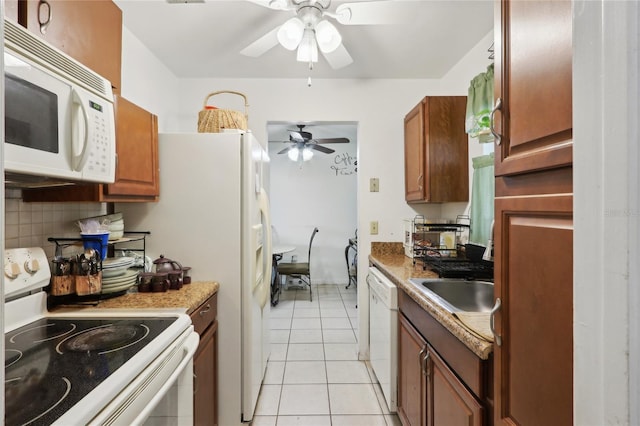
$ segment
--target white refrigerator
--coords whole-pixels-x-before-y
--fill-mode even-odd
[[[219,424],[227,426],[238,425],[252,419],[270,351],[269,331],[271,264],[271,228],[267,193],[264,187],[268,174],[269,159],[267,149],[251,132],[237,132],[219,133],[159,134],[160,197],[158,203],[119,204],[116,209],[123,212],[126,230],[150,230],[146,243],[146,252],[154,259],[161,255],[191,267],[192,280],[216,281],[220,283],[218,298],[218,394]]]

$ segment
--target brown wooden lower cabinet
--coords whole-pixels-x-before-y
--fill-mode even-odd
[[[217,333],[218,323],[215,319],[217,311],[217,294],[211,297],[193,312],[191,316],[195,331],[200,334],[200,342],[193,359],[194,369],[194,425],[201,425],[214,426],[218,424],[217,417],[217,374],[218,362]]]
[[[484,410],[481,404],[449,368],[433,349],[429,345],[428,354],[427,375],[429,379],[428,388],[428,412],[431,418],[429,424],[434,426],[445,425],[457,426],[455,425],[478,426],[483,425]]]
[[[491,394],[487,391],[492,385],[490,377],[490,360],[473,359],[468,358],[470,353],[466,347],[457,347],[450,345],[456,341],[456,336],[443,334],[437,328],[442,326],[403,292],[400,292],[399,301],[401,308],[399,313],[398,354],[398,416],[404,426],[481,426],[490,424]],[[446,358],[436,350],[437,344],[452,358],[451,362],[459,367],[462,375],[470,378],[470,383],[465,383],[448,363]],[[402,311],[403,302],[406,310]],[[433,336],[434,342],[429,341]]]
[[[215,384],[217,381],[217,374],[216,370],[217,360],[217,329],[218,323],[216,320],[213,325],[207,330],[201,338],[199,347],[194,357],[194,425],[213,425],[217,424],[217,414]]]
[[[426,389],[426,377],[422,371],[422,362],[426,342],[401,313],[399,317],[398,352],[398,397],[397,412],[404,426],[426,425]]]

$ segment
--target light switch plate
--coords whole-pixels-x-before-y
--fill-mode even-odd
[[[376,221],[371,221],[370,224],[370,234],[373,235],[377,235],[378,233],[378,222]]]
[[[370,178],[370,192],[379,192],[379,178]]]

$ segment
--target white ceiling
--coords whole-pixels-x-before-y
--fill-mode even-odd
[[[406,18],[402,25],[341,25],[334,21],[343,38],[343,44],[355,61],[340,70],[332,70],[322,56],[310,73],[307,64],[295,61],[295,53],[277,45],[258,58],[242,56],[239,52],[251,43],[293,16],[293,12],[275,11],[246,0],[207,0],[203,3],[184,3],[170,4],[165,0],[114,0],[123,12],[124,25],[180,78],[305,78],[309,76],[320,78],[440,78],[491,30],[493,25],[493,0],[390,0]],[[345,1],[333,0],[330,7],[332,11]]]

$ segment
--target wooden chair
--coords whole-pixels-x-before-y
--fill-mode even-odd
[[[285,275],[290,277],[297,278],[301,282],[303,282],[309,286],[310,296],[310,301],[312,301],[311,279],[310,272],[311,249],[315,235],[318,231],[318,227],[315,227],[311,235],[308,252],[308,262],[283,263],[279,263],[277,269],[278,275],[280,276]]]

